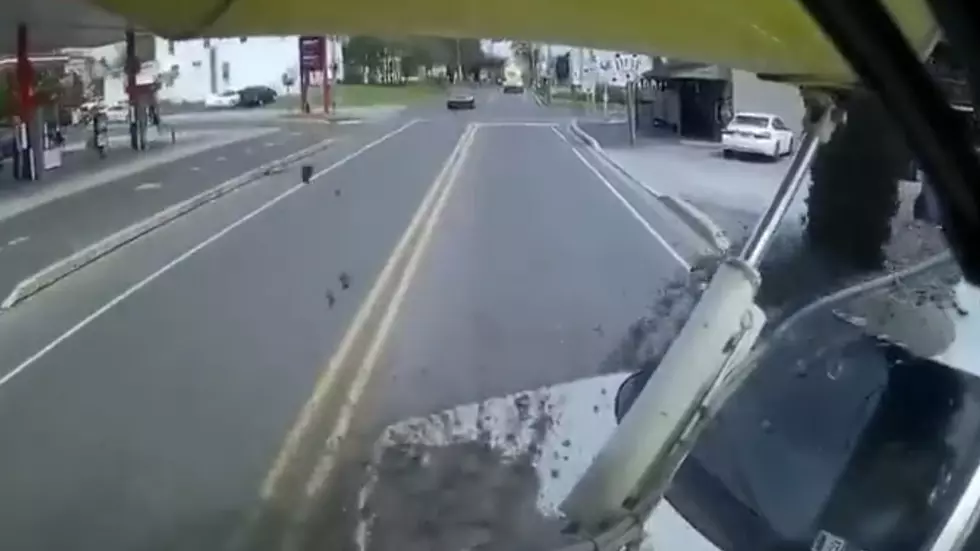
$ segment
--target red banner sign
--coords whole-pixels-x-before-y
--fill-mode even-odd
[[[300,67],[302,71],[323,71],[325,66],[325,37],[321,36],[301,36],[299,39],[300,63]]]

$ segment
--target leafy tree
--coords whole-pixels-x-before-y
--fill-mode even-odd
[[[883,247],[891,236],[891,220],[896,212],[898,203],[898,182],[909,159],[908,148],[878,97],[869,92],[855,91],[846,103],[847,115],[846,122],[838,127],[829,141],[820,146],[811,168],[812,183],[809,196],[805,235],[809,247],[843,272],[858,272],[882,269],[885,259]]]
[[[483,51],[479,40],[428,36],[420,36],[397,38],[389,38],[370,36],[351,36],[344,48],[344,58],[350,74],[366,71],[370,74],[381,74],[383,81],[390,82],[406,79],[421,72],[429,74],[435,66],[445,66],[452,75],[458,71],[476,75],[489,59]]]
[[[438,45],[437,50],[444,57],[440,61],[448,67],[451,74],[474,74],[474,69],[477,74],[486,57],[478,39],[461,39],[441,37],[435,39]]]
[[[555,77],[560,82],[566,82],[569,80],[571,73],[571,66],[570,51],[564,54],[559,56],[555,59]]]
[[[281,82],[286,91],[287,94],[289,94],[292,87],[295,85],[296,81],[295,75],[290,68],[286,71],[282,73],[281,78]]]
[[[346,64],[362,70],[365,69],[371,72],[374,72],[381,68],[385,56],[386,46],[386,42],[382,39],[371,36],[352,36],[343,47],[343,57]]]

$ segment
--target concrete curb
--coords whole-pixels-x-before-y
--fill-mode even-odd
[[[661,195],[660,198],[663,203],[667,207],[685,223],[693,229],[699,236],[710,244],[716,251],[721,252],[727,251],[730,247],[731,243],[724,231],[702,211],[698,209],[682,198],[669,195]]]
[[[278,118],[278,122],[288,123],[307,124],[336,125],[340,126],[347,125],[359,125],[367,122],[365,119],[352,117],[348,118],[331,118],[315,115],[284,115]]]
[[[577,119],[570,124],[571,131],[599,155],[624,178],[640,186],[656,198],[695,232],[699,237],[705,241],[715,250],[719,252],[727,251],[731,243],[725,232],[707,215],[688,202],[678,197],[661,193],[634,176],[608,155],[597,140],[580,127]]]
[[[329,138],[276,160],[261,165],[190,198],[170,206],[147,218],[114,233],[71,255],[52,264],[18,283],[0,305],[0,310],[9,309],[76,271],[164,225],[228,193],[260,179],[265,176],[280,172],[288,165],[318,152],[328,147],[335,139]]]
[[[355,113],[345,114],[329,114],[325,115],[322,111],[306,114],[299,112],[289,112],[283,113],[278,116],[279,121],[335,125],[365,124],[387,120],[402,113],[407,109],[409,105],[395,104],[364,106],[349,108]]]
[[[694,147],[699,148],[716,150],[720,151],[722,148],[722,144],[717,142],[703,141],[697,140],[681,139],[680,142],[683,145],[690,147]]]

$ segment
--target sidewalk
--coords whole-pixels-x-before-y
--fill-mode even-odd
[[[612,114],[604,119],[593,117],[577,119],[579,127],[598,141],[602,147],[629,147],[629,131],[625,114]],[[693,147],[697,147],[715,150],[720,148],[720,144],[716,142],[680,138],[670,130],[647,128],[639,128],[637,139],[638,145],[671,144],[678,144]]]
[[[0,301],[7,297],[18,284],[54,264],[62,261],[98,242],[153,218],[173,205],[206,195],[223,181],[238,186],[261,177],[273,161],[307,148],[309,154],[326,146],[327,132],[317,127],[305,132],[273,131],[266,130],[229,142],[211,142],[195,152],[153,163],[149,159],[131,160],[98,172],[79,170],[55,183],[55,178],[44,190],[33,190],[33,205],[21,204],[18,212],[13,212],[0,196]],[[65,273],[43,276],[52,279],[48,284],[61,277]],[[237,178],[254,168],[246,178]]]
[[[788,162],[772,163],[724,159],[718,152],[677,144],[643,142],[635,147],[603,148],[610,160],[655,192],[680,197],[700,209],[717,223],[732,240],[738,240],[748,234],[772,198],[785,172]],[[798,226],[805,211],[809,184],[808,180],[791,205],[784,222],[784,227]]]
[[[687,145],[678,140],[642,138],[631,148],[624,124],[589,121],[576,121],[572,126],[573,131],[625,177],[639,183],[682,219],[698,234],[721,247],[724,241],[711,238],[722,233],[730,243],[737,241],[751,231],[779,181],[782,163],[770,165],[747,163],[748,171],[723,158],[718,151],[699,145]],[[799,199],[792,209],[789,217],[798,219]]]
[[[149,140],[149,150],[137,153],[128,147],[128,136],[111,136],[109,150],[105,159],[100,158],[94,151],[82,149],[64,153],[62,167],[44,172],[41,181],[29,182],[14,180],[12,172],[6,165],[0,175],[0,221],[6,219],[50,201],[152,168],[212,149],[272,132],[270,129],[245,129],[232,132],[204,131],[181,132],[177,134],[177,143],[171,146],[169,135],[164,138]]]
[[[578,122],[579,128],[594,140],[593,147],[624,173],[658,195],[678,197],[693,205],[724,231],[732,242],[737,242],[750,233],[771,201],[790,164],[788,157],[777,162],[725,159],[718,148],[699,142],[688,142],[675,139],[641,138],[633,148],[619,138],[615,125]],[[809,172],[801,189],[791,204],[779,231],[799,233],[802,229],[810,183]],[[920,187],[919,182],[903,182],[900,189],[900,211],[895,224],[911,221],[911,207]]]

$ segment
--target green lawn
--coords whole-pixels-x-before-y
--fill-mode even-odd
[[[357,107],[377,105],[406,105],[434,97],[444,93],[439,86],[424,84],[388,85],[373,85],[340,84],[333,86],[334,102],[339,107]],[[320,88],[312,88],[309,92],[309,101],[312,106],[322,106],[322,94]],[[299,95],[281,96],[281,105],[288,108],[299,108]]]
[[[362,106],[388,104],[408,104],[424,100],[443,93],[441,88],[432,85],[420,84],[392,85],[365,85],[341,84],[334,87],[335,101],[338,106]]]

